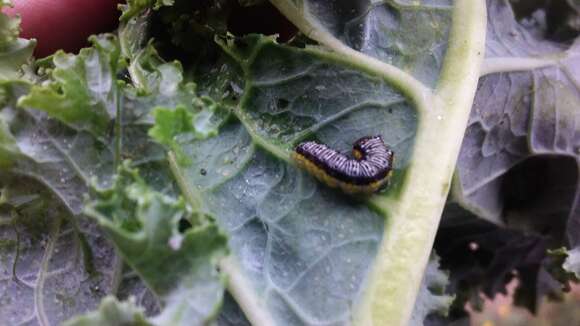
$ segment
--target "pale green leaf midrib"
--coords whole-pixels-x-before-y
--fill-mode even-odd
[[[479,76],[479,69],[484,52],[486,12],[485,3],[481,0],[457,0],[455,4],[450,42],[432,106],[429,111],[423,111],[405,187],[398,201],[383,202],[379,198],[375,204],[392,213],[386,228],[380,254],[356,320],[358,325],[405,325],[408,321],[430,252],[441,213],[443,208],[466,125]],[[400,252],[407,252],[411,257],[401,257]]]

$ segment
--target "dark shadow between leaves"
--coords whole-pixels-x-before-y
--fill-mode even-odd
[[[549,247],[560,247],[566,244],[566,226],[573,203],[578,181],[578,168],[575,158],[564,156],[541,155],[532,157],[522,162],[510,170],[503,178],[500,194],[504,199],[504,205],[503,218],[508,226],[530,232],[536,232],[543,235],[549,236]]]

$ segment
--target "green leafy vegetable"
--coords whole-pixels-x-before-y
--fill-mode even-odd
[[[4,14],[0,14],[0,81],[8,80],[18,78],[23,75],[22,66],[26,64],[31,58],[36,42],[35,40],[30,40],[19,38],[20,30],[20,18],[16,17],[10,17]],[[0,10],[4,7],[11,5],[10,1],[2,1],[0,4]]]
[[[563,266],[566,270],[570,272],[575,274],[577,279],[580,279],[580,259],[579,255],[580,249],[577,247],[568,252],[568,256]]]
[[[94,184],[98,189],[107,189],[113,184],[118,166],[125,158],[134,158],[132,166],[139,167],[148,185],[141,191],[159,196],[152,188],[165,193],[173,193],[174,185],[161,147],[147,137],[153,119],[150,113],[155,106],[174,107],[179,105],[190,107],[196,102],[198,112],[204,109],[204,101],[196,97],[191,86],[182,82],[180,66],[159,61],[151,47],[140,49],[141,60],[131,63],[148,82],[147,89],[122,82],[117,78],[125,66],[117,38],[111,35],[92,37],[94,46],[75,55],[57,53],[44,66],[48,80],[35,85],[25,79],[5,81],[2,85],[4,106],[0,112],[2,131],[1,154],[3,165],[2,180],[24,180],[18,187],[21,197],[44,198],[39,189],[47,193],[46,197],[58,210],[43,206],[32,213],[44,215],[50,228],[44,228],[40,218],[26,226],[37,231],[47,229],[46,241],[33,245],[30,231],[12,231],[16,227],[33,219],[18,215],[2,224],[2,236],[10,245],[2,248],[0,255],[7,263],[2,271],[3,289],[19,289],[21,274],[28,278],[29,294],[13,292],[11,296],[25,301],[7,300],[0,315],[16,323],[32,320],[42,324],[55,323],[92,308],[104,294],[114,294],[123,286],[122,261],[100,232],[83,214],[88,189]],[[200,263],[200,284],[206,286],[206,295],[213,290],[214,301],[203,298],[204,305],[190,309],[179,298],[194,287],[196,278],[191,275],[165,275],[190,286],[164,289],[164,311],[154,322],[171,324],[177,320],[194,316],[200,320],[210,319],[215,315],[222,293],[220,277],[211,287],[201,270],[214,271],[213,265]],[[213,259],[209,240],[216,240],[216,246],[225,239],[208,219],[206,225],[189,233],[202,235],[197,239],[208,246],[208,259]],[[19,205],[9,203],[8,217],[22,209]],[[27,271],[20,271],[21,259],[32,262]],[[40,264],[34,264],[35,250],[44,254]],[[1,194],[6,198],[14,187],[11,182]],[[38,275],[38,279],[30,279],[31,272]],[[64,272],[71,276],[62,281]],[[33,310],[22,310],[23,305]],[[160,247],[169,245],[164,241]]]
[[[182,163],[186,164],[190,161],[183,153],[179,144],[190,139],[203,139],[217,135],[219,126],[227,116],[224,109],[218,104],[208,97],[197,100],[196,107],[199,107],[199,112],[193,114],[184,107],[179,106],[174,109],[156,108],[153,113],[155,120],[155,126],[149,130],[149,135],[158,142],[167,146],[176,152],[178,158]]]
[[[174,0],[128,0],[126,5],[119,5],[120,9],[124,12],[120,18],[122,20],[128,20],[136,16],[146,9],[152,8],[156,10],[164,6],[170,6],[174,4]]]
[[[222,280],[214,265],[226,252],[226,239],[210,220],[200,220],[196,212],[189,211],[183,200],[177,200],[152,190],[135,172],[124,165],[111,189],[97,190],[96,200],[87,206],[86,211],[88,215],[96,218],[112,240],[125,260],[141,277],[145,282],[161,299],[165,309],[153,320],[156,325],[177,325],[204,324],[214,317],[222,299],[223,289]],[[190,222],[193,226],[182,232],[178,229],[180,222]]]
[[[459,237],[488,248],[482,249],[495,255],[491,263],[484,263],[482,269],[487,270],[482,277],[472,277],[477,273],[472,264],[464,265],[457,260],[462,254],[449,254],[450,259],[445,266],[451,269],[452,283],[455,276],[467,287],[481,287],[490,298],[498,291],[503,292],[509,275],[514,267],[519,273],[520,286],[516,292],[516,303],[535,310],[539,298],[559,292],[562,287],[547,270],[550,262],[546,250],[563,247],[578,248],[578,219],[580,215],[580,156],[578,152],[578,107],[580,103],[580,90],[576,71],[580,62],[579,43],[567,44],[554,41],[517,21],[510,5],[505,1],[488,1],[488,26],[486,58],[458,163],[452,194],[452,200],[469,211],[462,216],[476,215],[501,226],[521,230],[528,234],[524,236],[515,230],[498,229],[482,232],[480,227],[471,227],[472,236],[466,236],[465,229],[455,232],[452,227],[445,233],[449,238]],[[577,249],[572,249],[564,268],[571,273],[578,271],[573,262]],[[441,238],[443,248],[460,250],[461,245],[451,245]],[[479,300],[475,291],[471,297],[473,303]],[[462,309],[465,298],[455,304]],[[471,274],[469,282],[465,281],[467,272]],[[455,215],[450,208],[447,215]],[[483,253],[473,253],[482,257]]]
[[[99,310],[66,322],[64,325],[69,326],[98,326],[102,325],[117,326],[129,325],[140,326],[147,326],[151,325],[145,317],[143,309],[135,305],[134,300],[126,302],[119,302],[114,297],[108,296],[103,299],[99,307]]]
[[[578,268],[579,201],[578,86],[579,42],[560,41],[564,34],[550,30],[551,18],[542,23],[539,14],[517,21],[508,0],[340,1],[283,0],[247,1],[128,0],[117,32],[91,37],[92,46],[74,55],[60,51],[39,62],[32,58],[34,41],[18,39],[19,19],[0,15],[0,318],[15,323],[57,324],[72,317],[67,325],[249,325],[421,325],[463,317],[465,301],[501,292],[515,269],[522,285],[516,293],[516,302],[532,308],[544,292],[557,293]],[[351,197],[327,187],[296,167],[290,155],[299,142],[315,139],[346,153],[359,137],[380,134],[395,152],[394,174],[386,190],[368,197]],[[253,10],[275,9],[300,31],[294,38],[242,33],[234,28],[240,22],[252,23]],[[442,270],[432,247],[449,190],[453,190],[435,247],[448,274]],[[445,318],[454,296],[458,298]]]
[[[450,306],[454,299],[454,297],[445,293],[447,287],[449,282],[448,275],[440,270],[439,261],[439,257],[435,255],[431,255],[424,277],[418,297],[414,307],[414,310],[409,324],[419,326],[424,325],[426,318],[431,314],[438,313],[441,315],[447,315]]]
[[[237,121],[224,126],[217,138],[183,144],[183,152],[194,161],[188,166],[174,166],[184,180],[180,182],[194,198],[189,201],[201,203],[206,211],[211,212],[231,236],[236,260],[223,269],[237,277],[229,289],[250,319],[254,323],[272,322],[309,324],[319,322],[347,321],[354,318],[371,318],[382,324],[405,319],[412,310],[396,309],[391,300],[370,295],[380,307],[373,308],[376,315],[356,316],[352,303],[362,292],[361,286],[367,277],[365,266],[373,265],[373,253],[383,233],[381,219],[388,217],[388,230],[419,226],[403,222],[406,214],[414,214],[391,203],[397,196],[415,196],[409,192],[400,193],[405,183],[394,183],[390,192],[371,200],[370,209],[361,202],[353,201],[319,186],[311,179],[287,164],[289,152],[293,145],[305,138],[319,138],[340,149],[349,148],[354,137],[372,133],[381,133],[395,146],[400,158],[398,169],[400,182],[405,182],[405,171],[413,148],[417,116],[414,106],[422,113],[429,109],[421,103],[430,90],[405,72],[341,45],[334,48],[349,54],[344,57],[318,49],[299,49],[276,45],[270,38],[250,37],[222,41],[222,47],[240,66],[244,84],[235,86],[244,90],[240,103],[233,111]],[[404,268],[390,255],[378,257],[379,268]],[[398,243],[405,246],[417,240],[410,238],[404,241],[389,230],[385,246]],[[368,284],[370,293],[385,285],[371,277]],[[416,273],[401,275],[422,278],[423,265],[419,264]],[[283,12],[289,16],[295,15],[292,8],[282,6]],[[437,125],[437,115],[432,115],[426,124]],[[464,57],[476,61],[477,50]],[[344,280],[345,286],[337,289],[335,280]],[[399,217],[389,215],[389,211],[400,211]],[[313,251],[304,246],[318,242]],[[425,248],[416,244],[411,246],[422,252]],[[319,295],[336,299],[316,300]],[[395,284],[414,284],[398,279]],[[435,206],[444,203],[439,199],[432,202]],[[264,303],[255,304],[258,298],[265,298]],[[326,34],[319,41],[333,39]],[[394,221],[401,221],[401,225],[393,227]],[[307,28],[313,24],[307,22],[302,27]],[[354,86],[345,90],[345,84]],[[333,275],[324,278],[316,275]]]
[[[2,294],[0,301],[0,315],[3,321],[10,324],[26,323],[50,325],[58,323],[70,316],[81,313],[96,306],[105,293],[114,293],[119,281],[115,266],[117,262],[113,251],[96,227],[85,219],[76,219],[60,201],[41,184],[25,177],[9,177],[3,174],[0,183],[0,287]]]
[[[77,55],[70,55],[58,51],[53,58],[54,67],[51,73],[54,82],[51,87],[41,86],[33,86],[29,94],[21,98],[18,104],[24,107],[30,107],[47,112],[48,115],[80,131],[87,131],[99,138],[105,138],[110,119],[117,114],[118,97],[115,73],[118,69],[120,51],[115,39],[107,37],[92,38],[94,48],[84,49]]]
[[[6,168],[12,164],[14,160],[14,158],[18,156],[18,149],[14,137],[10,134],[8,126],[4,120],[0,120],[0,168]]]
[[[185,163],[187,163],[187,159],[181,151],[178,145],[176,138],[181,135],[194,132],[195,130],[193,126],[193,116],[184,107],[178,107],[174,110],[159,108],[157,108],[153,113],[156,125],[149,130],[149,135],[158,142],[167,146],[174,150],[180,159]]]

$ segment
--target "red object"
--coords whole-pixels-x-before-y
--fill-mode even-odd
[[[38,57],[49,55],[60,49],[70,52],[74,52],[87,45],[87,39],[90,35],[114,30],[118,24],[119,11],[117,9],[118,0],[13,0],[14,8],[5,8],[4,11],[10,15],[19,14],[22,19],[22,37],[37,39],[38,43],[35,53]]]

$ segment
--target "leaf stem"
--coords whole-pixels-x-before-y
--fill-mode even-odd
[[[34,299],[35,315],[39,324],[43,326],[49,326],[50,323],[45,312],[43,292],[44,290],[44,285],[48,271],[51,258],[54,251],[55,245],[58,239],[58,235],[60,231],[63,218],[62,216],[57,216],[52,223],[45,250],[34,288]]]
[[[115,127],[114,161],[115,172],[119,166],[121,162],[122,144],[122,126],[123,122],[122,115],[122,107],[121,102],[122,100],[120,94],[119,86],[115,84],[114,93],[114,98],[116,110],[115,124],[114,129]]]
[[[244,312],[246,316],[254,326],[266,326],[275,325],[265,308],[261,307],[259,301],[247,279],[242,274],[233,256],[220,260],[219,265],[221,272],[228,276],[227,288]],[[175,153],[170,151],[168,154],[168,159],[171,171],[174,176],[179,187],[183,193],[186,200],[192,208],[194,212],[199,212],[202,207],[202,200],[201,193],[191,188],[184,176],[177,160]]]
[[[256,129],[249,120],[245,118],[245,113],[238,107],[233,110],[234,113],[238,120],[242,123],[252,139],[253,142],[258,146],[264,149],[277,158],[283,161],[291,163],[290,155],[288,151],[281,148],[272,142],[268,140],[255,131]],[[244,92],[247,94],[248,92]]]
[[[431,90],[410,74],[392,65],[386,63],[355,50],[346,45],[331,34],[322,26],[317,23],[313,19],[309,19],[309,13],[303,8],[297,8],[292,1],[286,0],[270,0],[271,3],[281,12],[303,33],[310,38],[329,48],[332,52],[307,47],[307,51],[314,52],[328,56],[347,65],[355,66],[359,69],[371,74],[379,76],[397,88],[414,102],[419,112],[427,110],[432,96]]]
[[[114,258],[112,276],[110,293],[115,296],[119,294],[118,293],[121,283],[123,279],[123,273],[124,261],[122,257],[118,251],[119,251],[117,247],[114,247]]]
[[[172,150],[167,154],[170,168],[175,179],[180,189],[183,193],[186,201],[191,207],[194,212],[200,212],[203,206],[202,203],[202,198],[201,194],[190,186],[182,172],[175,154]]]
[[[21,244],[21,238],[20,233],[16,226],[17,225],[13,225],[16,236],[16,244],[14,257],[12,267],[12,277],[14,281],[20,284],[22,283],[17,274],[17,264],[20,258],[21,250],[20,248]]]
[[[559,58],[536,58],[514,57],[498,57],[494,58],[485,59],[481,71],[481,76],[495,73],[504,72],[525,71],[535,69],[557,65],[559,64]]]
[[[476,89],[485,47],[486,17],[485,0],[455,0],[450,41],[437,88],[429,111],[424,111],[420,119],[415,144],[404,187],[396,201],[386,197],[376,196],[371,199],[371,205],[388,215],[383,238],[376,261],[369,276],[365,290],[355,313],[354,323],[358,325],[378,325],[401,326],[408,324],[428,260],[447,196]]]
[[[239,267],[233,256],[230,256],[220,261],[219,265],[221,270],[229,277],[227,284],[228,291],[230,292],[237,302],[247,318],[253,326],[270,326],[275,324],[272,318],[268,313],[266,308],[262,306],[258,297],[257,297],[252,285],[248,283],[247,279],[242,276],[242,272]]]

